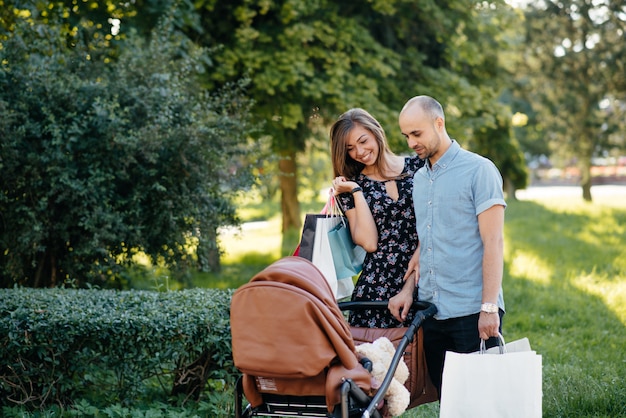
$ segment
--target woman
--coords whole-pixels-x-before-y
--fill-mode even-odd
[[[384,131],[376,119],[363,109],[355,108],[342,114],[330,129],[331,152],[334,174],[333,187],[349,223],[353,241],[363,247],[367,252],[362,271],[355,286],[351,299],[356,301],[389,300],[388,310],[354,311],[350,317],[350,325],[374,328],[402,327],[413,301],[418,267],[418,256],[416,252],[418,241],[412,197],[413,174],[425,163],[416,156],[406,157],[395,155],[389,148]]]

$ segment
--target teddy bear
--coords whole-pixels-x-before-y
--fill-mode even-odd
[[[377,388],[383,382],[388,370],[396,349],[388,338],[381,337],[370,343],[363,343],[356,346],[356,353],[362,357],[367,357],[372,363],[372,368],[371,372],[372,376],[377,382]],[[398,365],[393,378],[386,393],[383,398],[386,404],[388,416],[399,416],[405,411],[410,402],[410,394],[408,390],[404,385],[409,376],[409,369],[405,362],[401,360]]]

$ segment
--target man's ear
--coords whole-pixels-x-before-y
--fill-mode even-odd
[[[443,118],[441,117],[437,117],[435,121],[435,125],[436,129],[440,132],[443,132],[445,128],[445,122]]]

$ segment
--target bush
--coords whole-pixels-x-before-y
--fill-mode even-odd
[[[248,159],[256,148],[249,145],[248,133],[254,129],[249,122],[250,101],[244,97],[245,82],[209,92],[200,85],[209,52],[194,46],[165,24],[148,40],[135,36],[126,41],[117,61],[99,62],[81,42],[68,49],[56,25],[22,22],[0,46],[0,173],[0,286],[56,287],[66,282],[121,288],[121,273],[140,250],[155,264],[163,264],[180,278],[197,269],[204,271],[219,271],[218,228],[239,223],[233,199],[254,183]]]
[[[198,398],[207,383],[229,387],[234,383],[236,372],[232,361],[229,320],[231,290],[197,289],[174,292],[52,289],[19,289],[0,289],[0,394],[3,406],[24,405],[30,408],[42,408],[54,404],[64,406],[71,405],[72,400],[83,399],[95,405],[129,404],[169,398],[172,394],[184,400]]]

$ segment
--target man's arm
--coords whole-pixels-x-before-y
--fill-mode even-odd
[[[503,269],[504,237],[504,207],[501,205],[495,205],[478,215],[478,219],[479,229],[484,248],[483,263],[483,282],[482,303],[496,303],[502,283]],[[484,340],[498,335],[500,320],[499,315],[489,313],[481,312],[478,325],[479,337]]]

